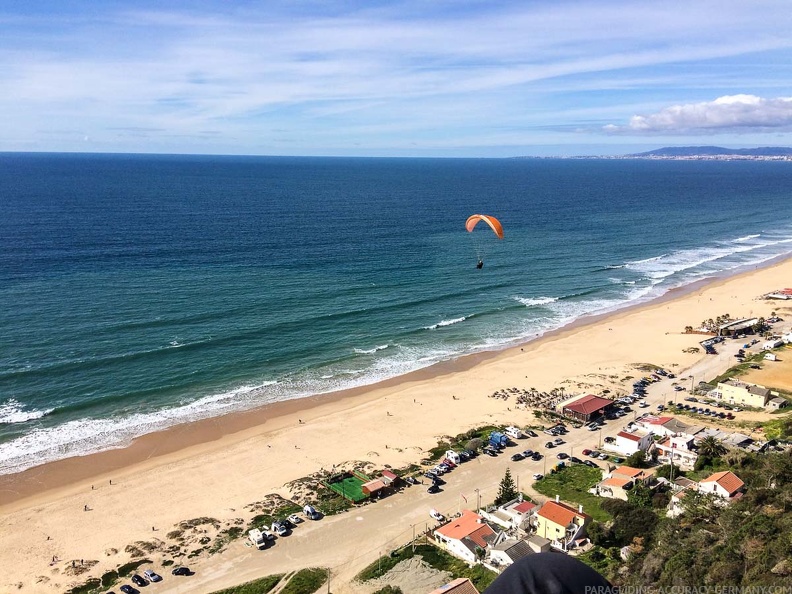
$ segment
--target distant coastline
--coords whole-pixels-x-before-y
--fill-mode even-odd
[[[765,147],[732,149],[714,146],[690,146],[686,147],[665,147],[646,152],[621,155],[589,155],[546,157],[517,157],[521,158],[527,158],[595,159],[623,160],[627,159],[660,160],[731,161],[735,160],[746,161],[787,161],[792,162],[792,147]]]

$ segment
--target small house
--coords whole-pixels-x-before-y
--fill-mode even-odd
[[[451,554],[471,564],[477,562],[476,548],[486,550],[489,544],[496,540],[497,534],[484,520],[479,514],[470,510],[464,510],[461,516],[434,530],[433,535],[436,542]]]

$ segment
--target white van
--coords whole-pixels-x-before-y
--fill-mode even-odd
[[[518,427],[511,426],[504,428],[504,433],[509,437],[516,439],[520,439],[524,437],[523,433]]]

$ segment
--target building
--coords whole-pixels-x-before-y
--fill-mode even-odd
[[[500,567],[505,567],[530,554],[534,554],[534,551],[526,540],[518,540],[513,539],[506,539],[501,542],[490,547],[489,552],[489,559],[491,564]]]
[[[628,501],[628,492],[639,482],[649,486],[655,479],[653,470],[639,469],[627,466],[619,466],[611,471],[603,470],[603,480],[592,488],[591,492],[602,497],[622,499]]]
[[[678,517],[684,510],[682,502],[685,497],[689,496],[697,490],[698,486],[695,482],[693,485],[684,488],[673,493],[673,494],[668,505],[666,515],[671,518]]]
[[[518,528],[523,530],[527,529],[530,517],[539,506],[527,500],[515,499],[500,506],[491,512],[483,511],[479,512],[487,521],[507,529],[513,529]]]
[[[753,333],[753,327],[759,322],[759,318],[752,318],[748,319],[741,319],[722,324],[718,328],[718,336],[732,336],[740,334]]]
[[[654,446],[658,454],[658,462],[666,464],[672,463],[680,468],[684,470],[692,470],[698,458],[697,452],[693,449],[694,445],[694,438],[688,435],[683,434],[663,438],[661,441],[655,442]]]
[[[777,397],[769,400],[767,406],[768,409],[773,410],[778,410],[787,406],[788,402],[783,398]]]
[[[480,594],[469,578],[458,578],[436,589],[428,594]]]
[[[647,452],[653,441],[653,435],[652,431],[646,432],[635,429],[630,431],[622,430],[616,436],[613,446],[617,451],[626,456],[632,455],[640,450]]]
[[[562,404],[561,415],[586,423],[603,416],[614,408],[614,404],[613,400],[608,399],[588,394],[575,399],[570,399]]]
[[[586,527],[591,521],[591,517],[584,513],[581,505],[576,509],[560,502],[557,496],[555,501],[548,501],[543,504],[536,516],[536,534],[541,537],[550,540],[553,547],[566,551],[574,541],[584,537],[586,533]]]
[[[732,500],[741,496],[745,486],[742,480],[736,475],[730,471],[721,471],[713,474],[706,479],[699,482],[699,491],[705,493],[712,493],[726,500]]]
[[[434,530],[433,534],[437,543],[451,554],[471,564],[477,562],[476,549],[486,550],[490,543],[496,542],[497,534],[484,520],[480,515],[470,510],[463,510],[462,515],[441,527]]]
[[[762,386],[755,384],[751,384],[734,379],[729,379],[724,382],[719,382],[717,388],[712,394],[717,400],[725,402],[731,405],[746,406],[758,408],[764,408],[770,398],[770,390]]]

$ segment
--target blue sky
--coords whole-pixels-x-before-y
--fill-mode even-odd
[[[0,0],[0,109],[3,124],[0,151],[61,151],[286,155],[437,156],[479,156],[623,154],[665,146],[708,145],[740,147],[792,145],[792,6],[788,0],[538,1],[505,2],[453,0],[383,2],[198,0],[193,2]]]

